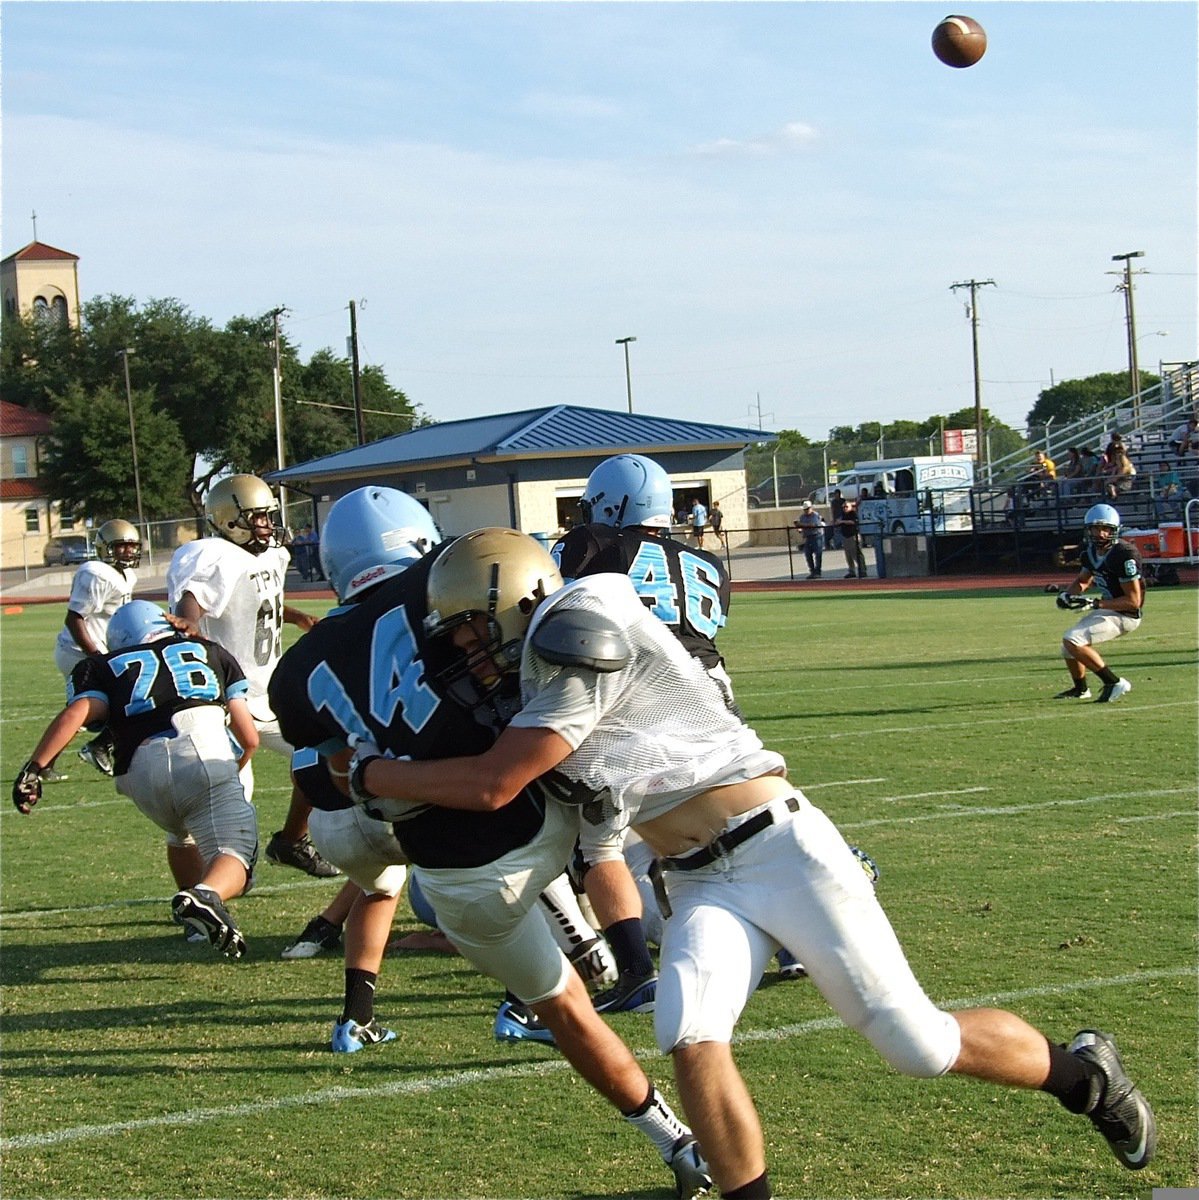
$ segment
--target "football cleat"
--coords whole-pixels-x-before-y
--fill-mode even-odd
[[[1156,1143],[1156,1123],[1152,1108],[1124,1071],[1115,1041],[1108,1035],[1096,1030],[1082,1030],[1066,1049],[1098,1070],[1092,1078],[1092,1095],[1085,1113],[1107,1140],[1118,1160],[1130,1170],[1139,1170],[1148,1165],[1154,1154]]]
[[[289,841],[283,837],[282,830],[272,835],[265,852],[268,860],[277,865],[289,866],[303,871],[312,876],[320,878],[329,878],[340,874],[339,869],[322,858],[307,835],[297,841]]]
[[[619,975],[615,960],[604,939],[597,937],[584,942],[568,955],[569,960],[590,991],[594,993],[611,986],[617,982]]]
[[[553,1033],[545,1026],[531,1009],[517,1001],[505,1000],[500,1005],[496,1014],[493,1030],[495,1040],[502,1042],[514,1042],[526,1040],[554,1044]]]
[[[1099,697],[1094,702],[1103,703],[1115,702],[1132,690],[1132,684],[1127,679],[1119,679],[1113,684],[1104,686]]]
[[[187,928],[202,932],[214,948],[227,957],[238,959],[246,952],[246,942],[217,893],[209,888],[200,886],[177,892],[172,901],[172,911],[176,921]]]
[[[67,774],[57,771],[52,764],[40,773],[41,783],[45,784],[66,782],[70,779]]]
[[[622,971],[613,987],[596,995],[593,1000],[593,1006],[597,1012],[632,1012],[636,1013],[653,1012],[655,1004],[657,976],[654,972],[644,976]]]
[[[79,759],[89,764],[106,776],[112,777],[114,773],[114,763],[111,744],[102,735],[83,746],[78,752]]]
[[[1056,700],[1067,700],[1071,699],[1082,700],[1090,699],[1092,695],[1090,688],[1083,685],[1081,689],[1073,687],[1069,688],[1058,693],[1053,697]]]
[[[342,929],[320,916],[311,919],[298,937],[281,952],[281,958],[291,960],[312,958],[324,950],[336,950],[340,942]]]
[[[386,1043],[396,1039],[395,1031],[379,1025],[377,1019],[373,1018],[364,1025],[359,1024],[351,1019],[335,1023],[331,1041],[331,1048],[334,1053],[354,1053],[370,1046]]]
[[[793,980],[805,978],[807,973],[803,965],[788,950],[780,949],[777,953],[777,960],[779,968],[779,978],[786,980]]]
[[[674,1145],[667,1163],[675,1177],[675,1195],[678,1200],[694,1200],[712,1193],[713,1181],[697,1140],[693,1135],[687,1135],[678,1139]]]

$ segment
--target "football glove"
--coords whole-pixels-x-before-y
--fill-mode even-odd
[[[42,785],[41,776],[44,769],[34,764],[32,760],[28,760],[22,767],[13,785],[12,794],[13,803],[19,812],[28,816],[33,806],[42,798]]]
[[[1059,608],[1071,610],[1093,609],[1098,606],[1098,600],[1081,595],[1071,594],[1063,591],[1058,595],[1056,603]]]
[[[348,784],[350,799],[358,806],[365,806],[378,798],[366,788],[363,777],[366,766],[376,759],[383,757],[381,749],[370,740],[352,734],[349,740],[353,753],[349,765],[349,779]]]

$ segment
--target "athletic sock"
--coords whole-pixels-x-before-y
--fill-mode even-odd
[[[614,923],[602,930],[614,956],[620,973],[641,976],[653,974],[653,962],[645,939],[644,928],[639,918],[628,918]]]
[[[737,1188],[727,1191],[722,1191],[721,1196],[726,1200],[771,1200],[772,1194],[768,1174],[765,1170],[760,1176]]]
[[[1105,685],[1111,686],[1119,682],[1119,677],[1109,668],[1105,666],[1096,672],[1099,677]]]
[[[1093,1101],[1093,1081],[1102,1073],[1081,1058],[1068,1052],[1064,1046],[1049,1042],[1050,1064],[1049,1075],[1040,1089],[1054,1096],[1069,1112],[1081,1114],[1089,1110]]]
[[[649,1093],[644,1103],[634,1111],[623,1113],[624,1118],[654,1143],[665,1162],[669,1163],[671,1151],[679,1138],[689,1136],[689,1130],[680,1121],[663,1097],[652,1084]]]
[[[345,1006],[341,1019],[343,1023],[351,1019],[360,1025],[366,1025],[374,1018],[374,999],[377,977],[377,973],[355,968],[346,968],[345,973]]]

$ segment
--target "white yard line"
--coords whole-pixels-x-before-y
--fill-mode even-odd
[[[149,1129],[204,1125],[224,1120],[253,1118],[274,1111],[362,1100],[427,1094],[436,1091],[505,1084],[513,1079],[559,1073],[569,1069],[569,1064],[559,1058],[537,1063],[434,1074],[362,1088],[337,1087],[220,1107],[191,1108],[134,1120],[82,1125],[0,1139],[0,1152],[34,1149]],[[956,1009],[981,1005],[1006,1004],[1032,998],[1137,985],[1158,980],[1180,978],[1195,974],[1193,966],[1142,971],[1130,974],[965,997],[942,1002],[941,1008]],[[842,1022],[833,1016],[775,1028],[736,1035],[735,1043],[778,1041],[839,1029]],[[660,1057],[656,1048],[639,1048],[633,1054],[644,1059]]]

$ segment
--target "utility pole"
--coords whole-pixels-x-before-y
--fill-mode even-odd
[[[1112,261],[1123,261],[1124,265],[1123,273],[1124,282],[1116,288],[1124,292],[1128,349],[1130,393],[1133,401],[1134,422],[1139,428],[1140,422],[1140,379],[1137,355],[1136,335],[1131,260],[1144,256],[1144,251],[1137,251],[1112,256]]]
[[[366,444],[362,403],[359,356],[356,316],[356,303],[352,299],[349,303],[350,323],[350,341],[352,376],[352,390],[357,441],[358,447]]]
[[[282,471],[285,466],[283,424],[281,393],[281,361],[279,320],[281,315],[288,311],[284,306],[278,306],[270,312],[273,322],[273,382],[277,464],[278,469]],[[287,489],[281,485],[279,491],[280,504],[283,526],[287,528]]]
[[[951,290],[955,291],[961,288],[970,288],[970,300],[969,309],[972,331],[973,374],[976,442],[976,460],[981,479],[984,456],[984,440],[981,395],[981,381],[979,361],[977,289],[984,286],[996,286],[994,280],[971,280],[951,285]]]
[[[125,388],[127,400],[131,440],[132,461],[139,529],[142,537],[146,539],[151,565],[153,561],[148,529],[144,520],[134,416],[128,358],[136,352],[128,347],[116,352],[123,359]]]
[[[636,337],[631,336],[615,340],[615,344],[623,345],[624,351],[626,374],[626,385],[627,393],[628,411],[631,415],[633,411],[633,406],[631,388],[631,376],[629,352],[629,343],[637,341]]]

